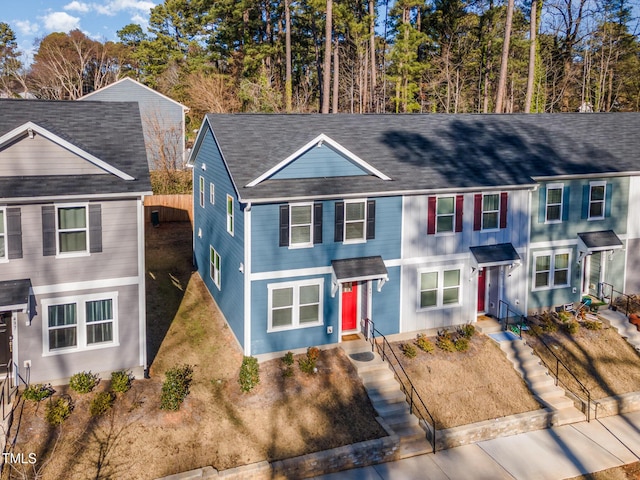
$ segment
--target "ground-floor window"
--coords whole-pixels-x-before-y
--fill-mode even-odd
[[[570,285],[570,251],[562,251],[560,252],[540,252],[534,254],[534,269],[533,290],[541,289],[565,287]]]
[[[43,337],[44,353],[47,354],[111,346],[117,344],[117,292],[105,293],[43,300]]]
[[[273,331],[322,325],[323,321],[323,279],[316,279],[297,282],[268,284],[268,330]]]
[[[461,300],[461,268],[441,268],[433,270],[420,270],[418,273],[418,287],[419,292],[418,307],[420,309],[434,308],[459,304]]]

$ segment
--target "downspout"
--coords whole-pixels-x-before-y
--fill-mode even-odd
[[[244,275],[244,342],[244,355],[251,356],[251,321],[252,317],[251,300],[251,252],[252,248],[251,243],[251,202],[248,202],[244,210],[244,247],[245,257],[242,271]]]
[[[145,230],[144,205],[144,196],[142,195],[137,201],[138,239],[138,282],[139,316],[140,356],[139,363],[143,368],[145,378],[149,378],[147,359],[146,321],[146,303],[145,299],[146,289],[145,242]]]

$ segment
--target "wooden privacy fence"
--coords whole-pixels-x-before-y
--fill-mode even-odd
[[[190,194],[185,194],[181,195],[154,195],[145,197],[144,201],[145,209],[145,222],[152,222],[152,212],[158,211],[158,219],[160,223],[167,222],[184,222],[189,221],[193,224],[193,196]]]

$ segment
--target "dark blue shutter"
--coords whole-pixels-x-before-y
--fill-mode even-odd
[[[23,254],[22,247],[21,213],[20,208],[6,208],[7,224],[7,241],[8,239],[7,251],[9,259],[17,259],[22,258]]]
[[[90,253],[98,253],[102,252],[102,234],[101,211],[101,204],[89,204],[89,249]]]
[[[323,240],[322,237],[322,230],[323,222],[322,224],[323,207],[322,203],[315,203],[313,207],[314,208],[313,217],[314,221],[313,230],[313,244],[321,244]]]
[[[336,202],[335,207],[335,217],[334,242],[342,242],[344,238],[344,202]]]
[[[279,222],[279,246],[289,246],[289,205],[281,205],[279,211],[280,211]]]
[[[41,207],[42,217],[43,250],[43,256],[51,256],[56,255],[56,230],[55,207],[51,205],[46,205]]]
[[[606,184],[605,195],[605,210],[604,214],[606,218],[611,216],[611,208],[613,189],[613,184],[609,183]]]
[[[547,192],[546,186],[541,186],[539,190],[539,198],[538,221],[540,223],[545,223],[546,219],[546,190]]]
[[[499,229],[503,229],[507,227],[507,223],[508,201],[508,192],[502,192],[500,195],[500,210]]]
[[[366,239],[368,240],[375,239],[375,200],[368,200],[367,203],[367,208],[366,231]]]
[[[563,192],[562,205],[562,220],[564,221],[568,221],[569,217],[570,199],[570,187],[568,186],[564,186]]]
[[[581,216],[582,219],[587,219],[589,216],[589,204],[590,190],[590,186],[588,185],[583,185],[582,211]]]

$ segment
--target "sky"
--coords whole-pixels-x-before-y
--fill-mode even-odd
[[[130,23],[138,23],[146,32],[150,9],[159,4],[162,0],[35,0],[0,0],[0,22],[7,22],[16,35],[20,51],[27,55],[27,60],[31,61],[34,50],[34,41],[54,32],[68,32],[75,29],[79,29],[91,38],[103,42],[109,40],[118,40],[116,32]]]

